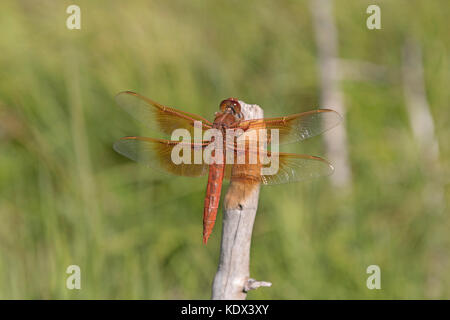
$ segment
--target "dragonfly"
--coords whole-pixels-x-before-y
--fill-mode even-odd
[[[225,201],[225,208],[239,207],[243,200],[259,185],[274,185],[300,181],[311,178],[329,175],[335,170],[328,161],[320,157],[300,154],[275,152],[267,149],[267,143],[274,143],[275,146],[304,140],[320,134],[338,125],[343,118],[336,112],[330,109],[320,109],[274,118],[245,119],[242,107],[243,102],[235,98],[228,98],[221,102],[212,122],[198,115],[161,104],[132,91],[124,91],[116,95],[116,102],[132,116],[154,130],[173,137],[174,130],[185,130],[189,135],[188,139],[164,139],[135,136],[122,137],[112,145],[116,152],[130,159],[147,165],[152,168],[178,176],[193,177],[208,176],[203,214],[203,243],[207,244],[215,223],[219,205],[223,181],[227,179],[234,183],[233,192],[228,192]],[[181,147],[190,161],[173,161],[174,150]],[[239,133],[228,139],[216,139],[217,135],[206,135],[211,129],[226,136],[230,131]],[[268,158],[276,160],[276,171],[267,170],[274,164],[266,162]],[[244,143],[238,143],[239,137],[248,136]],[[194,159],[199,153],[205,155],[209,147],[209,155]],[[263,130],[265,135],[249,134]],[[257,161],[248,161],[254,154]],[[235,161],[240,156],[244,161]]]

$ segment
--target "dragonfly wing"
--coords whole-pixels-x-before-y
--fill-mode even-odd
[[[310,138],[320,134],[338,125],[342,121],[342,117],[338,113],[333,110],[327,109],[319,109],[283,117],[246,120],[240,122],[233,127],[240,128],[246,131],[265,129],[267,130],[268,141],[270,141],[271,134],[273,130],[277,130],[279,134],[279,144],[296,142]]]
[[[130,91],[125,91],[116,95],[116,100],[119,105],[136,119],[142,122],[154,130],[162,132],[170,136],[175,129],[187,129],[192,137],[194,134],[194,122],[197,121],[201,122],[200,127],[202,131],[212,128],[212,123],[200,116],[162,105],[150,99]]]
[[[185,176],[194,177],[206,175],[209,168],[208,164],[202,160],[201,163],[195,164],[195,153],[199,152],[203,153],[204,148],[210,143],[208,142],[192,143],[190,142],[165,140],[142,137],[124,137],[114,143],[114,150],[130,159],[147,165],[157,170],[174,174],[180,176]],[[180,157],[185,160],[180,161]]]
[[[330,163],[324,159],[315,156],[286,153],[272,153],[268,152],[268,156],[271,160],[271,162],[267,164],[263,164],[261,173],[261,183],[268,185],[284,184],[285,183],[297,182],[323,176],[327,176],[333,173],[334,169]]]

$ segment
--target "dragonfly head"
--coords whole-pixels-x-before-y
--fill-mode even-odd
[[[230,98],[223,100],[220,104],[220,110],[224,113],[230,113],[236,117],[238,119],[242,119],[243,115],[241,111],[241,107],[237,99],[235,98]]]

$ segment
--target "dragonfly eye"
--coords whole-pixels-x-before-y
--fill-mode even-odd
[[[240,102],[234,101],[232,105],[233,105],[233,109],[235,112],[235,113],[239,115],[240,113],[241,115],[241,107],[239,103]]]
[[[238,118],[242,120],[243,116],[241,112],[241,107],[237,99],[235,98],[228,98],[230,99],[223,100],[220,104],[220,110],[223,112],[228,111],[226,110],[231,109],[232,114]]]
[[[226,100],[225,100],[221,102],[220,105],[220,110],[223,112],[227,109],[228,105],[228,101]]]

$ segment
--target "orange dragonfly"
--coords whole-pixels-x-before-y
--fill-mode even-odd
[[[115,151],[135,161],[146,164],[151,167],[179,176],[197,177],[209,174],[204,202],[203,225],[203,242],[206,244],[214,226],[218,209],[223,179],[230,179],[237,184],[242,184],[242,188],[237,187],[234,200],[227,201],[237,206],[250,190],[260,184],[269,185],[300,181],[309,178],[331,174],[334,170],[331,164],[319,157],[298,154],[273,152],[267,150],[258,143],[256,147],[249,143],[250,138],[243,144],[237,144],[238,134],[232,139],[218,140],[214,134],[207,139],[175,140],[168,140],[134,136],[122,138],[114,143]],[[163,105],[131,91],[118,93],[116,100],[120,106],[138,120],[165,134],[170,135],[177,129],[183,129],[192,136],[201,133],[201,137],[206,137],[207,130],[214,130],[227,136],[228,130],[248,134],[263,129],[266,133],[266,142],[273,142],[277,145],[299,141],[318,135],[340,123],[342,119],[337,112],[327,109],[320,109],[282,117],[245,120],[239,101],[233,97],[220,102],[220,111],[215,113],[215,120],[211,122],[200,116]],[[174,149],[182,147],[189,160],[193,160],[197,152],[206,152],[211,145],[216,145],[210,151],[209,156],[200,157],[200,161],[174,161]],[[273,164],[267,162],[267,158],[276,159],[276,172],[263,173]],[[253,154],[257,155],[256,162],[247,161]],[[239,155],[243,155],[244,162],[235,161]],[[278,141],[271,139],[274,132]],[[260,157],[263,152],[266,158]]]

